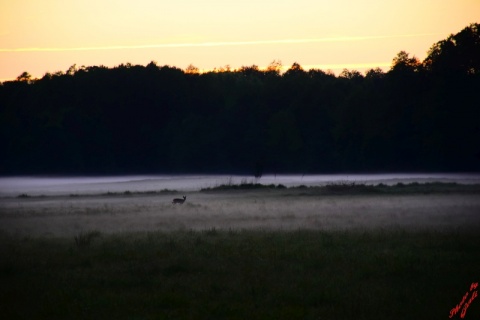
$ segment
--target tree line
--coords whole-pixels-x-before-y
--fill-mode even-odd
[[[192,65],[184,70],[152,62],[145,66],[124,64],[111,68],[100,66],[78,67],[74,65],[65,72],[49,73],[35,80],[25,71],[14,81],[0,83],[0,139],[2,147],[0,174],[48,174],[185,173],[240,173],[253,174],[289,172],[306,173],[402,171],[480,171],[480,24],[474,23],[432,46],[423,62],[403,50],[393,58],[390,70],[372,69],[363,74],[355,70],[344,70],[338,76],[318,69],[305,70],[297,62],[282,74],[280,61],[273,61],[265,71],[254,65],[232,70],[228,67],[204,73]]]

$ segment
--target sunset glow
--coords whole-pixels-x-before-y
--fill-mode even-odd
[[[132,1],[90,0],[80,2],[20,0],[15,2],[0,0],[0,81],[14,79],[25,70],[37,78],[48,72],[66,71],[73,64],[89,66],[100,65],[111,67],[124,63],[147,65],[151,61],[184,69],[191,64],[202,70],[210,70],[228,65],[234,68],[251,65],[266,66],[273,60],[280,60],[286,69],[295,61],[305,68],[329,69],[338,74],[344,68],[362,71],[376,67],[388,69],[394,56],[402,49],[423,60],[431,45],[462,29],[479,18],[480,2],[475,0],[428,0],[419,2],[411,0],[401,2],[372,0],[366,1],[343,0],[339,1],[285,0],[245,1],[241,2],[212,0],[202,1],[183,0],[174,2],[143,0]]]

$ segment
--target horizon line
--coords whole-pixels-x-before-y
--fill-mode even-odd
[[[358,69],[382,68],[391,66],[391,62],[381,62],[375,63],[355,63],[321,64],[315,64],[299,65],[305,70],[318,70],[327,71],[340,70],[339,74],[344,69],[351,71]],[[222,66],[218,67],[212,68],[199,68],[200,73],[204,73],[213,72],[216,70],[221,70]],[[17,78],[5,78],[0,80],[0,84],[2,82],[15,81]],[[283,73],[288,70],[291,66],[282,65],[281,69]],[[258,68],[261,70],[266,70],[269,66],[263,66]],[[232,72],[240,69],[240,67],[236,68],[231,68]],[[41,77],[32,76],[33,79],[41,79]],[[180,68],[181,70],[185,70],[187,68]],[[115,68],[115,66],[111,67],[106,68]],[[49,73],[48,70],[45,74]]]

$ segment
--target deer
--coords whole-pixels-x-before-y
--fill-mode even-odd
[[[186,198],[186,196],[183,196],[183,199],[179,198],[177,198],[173,199],[172,204],[183,204],[185,202]]]

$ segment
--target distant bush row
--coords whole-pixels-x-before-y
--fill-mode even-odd
[[[398,183],[394,185],[386,185],[381,183],[376,185],[370,185],[352,182],[341,182],[339,183],[330,183],[323,186],[309,186],[301,185],[288,188],[281,184],[276,185],[272,184],[267,185],[256,183],[226,184],[208,188],[201,189],[202,192],[215,191],[240,190],[248,191],[249,190],[259,190],[263,189],[276,190],[280,189],[297,190],[306,190],[313,191],[314,194],[377,194],[407,194],[454,193],[480,193],[480,185],[476,184],[469,185],[453,183],[442,183],[438,182],[428,183]]]

